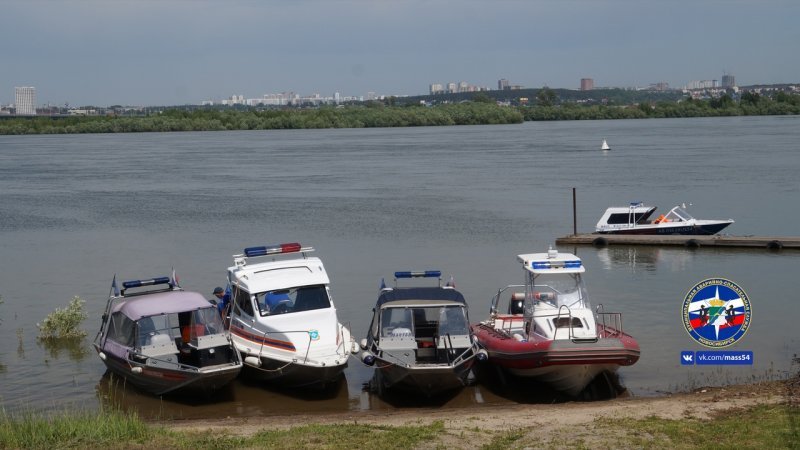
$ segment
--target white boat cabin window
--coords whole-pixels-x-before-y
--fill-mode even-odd
[[[327,289],[324,285],[316,285],[312,286],[303,286],[286,289],[269,291],[256,294],[255,298],[258,309],[261,316],[287,314],[320,309],[330,308],[331,304]]]
[[[107,338],[127,347],[132,347],[134,343],[135,328],[136,330],[135,322],[130,319],[121,312],[116,312],[111,315],[111,319],[108,325]]]
[[[533,279],[529,280],[532,290],[532,297],[534,301],[534,306],[540,302],[553,307],[557,307],[566,306],[572,308],[590,308],[585,286],[579,273],[563,273],[561,274],[540,274],[532,275]]]

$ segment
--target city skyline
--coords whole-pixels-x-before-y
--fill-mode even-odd
[[[208,1],[114,2],[91,1],[35,2],[11,0],[4,3],[0,24],[0,48],[4,57],[0,80],[0,104],[13,103],[14,86],[36,86],[38,104],[103,105],[181,105],[239,95],[254,97],[281,92],[350,96],[383,95],[426,95],[430,84],[465,81],[478,86],[494,86],[503,78],[518,86],[580,89],[581,78],[592,78],[595,86],[644,87],[661,81],[678,88],[694,80],[719,79],[725,73],[735,74],[738,85],[795,83],[800,72],[800,63],[794,56],[800,46],[800,34],[792,20],[800,15],[800,3],[779,0],[762,2],[635,2],[614,0],[560,2],[532,1],[334,1],[303,0],[295,2]]]

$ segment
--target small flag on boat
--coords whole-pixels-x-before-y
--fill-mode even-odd
[[[113,291],[114,295],[118,297],[120,294],[116,281],[116,273],[113,278],[111,287]]]
[[[449,280],[446,284],[445,286],[453,288],[455,288],[454,276],[453,278],[452,274]]]
[[[172,284],[175,286],[180,287],[179,279],[175,271],[174,266],[172,269]]]
[[[386,289],[385,279],[383,278],[382,277],[381,283],[379,289],[379,290],[383,291],[382,290]]]

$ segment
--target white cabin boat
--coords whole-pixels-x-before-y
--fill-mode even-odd
[[[305,255],[315,249],[302,246],[298,242],[278,245],[246,248],[243,254],[234,255],[234,265],[228,268],[228,279],[230,287],[230,331],[235,346],[243,355],[246,373],[255,378],[288,387],[325,387],[338,381],[347,365],[349,354],[358,350],[348,329],[339,322],[336,309],[330,294],[328,275],[320,259]],[[251,260],[258,257],[272,259],[252,264]]]
[[[665,235],[714,235],[734,222],[734,219],[696,219],[685,210],[685,205],[675,206],[667,213],[651,221],[650,218],[656,210],[656,206],[647,206],[640,202],[632,202],[626,207],[608,207],[596,225],[596,232],[606,234],[642,234]]]

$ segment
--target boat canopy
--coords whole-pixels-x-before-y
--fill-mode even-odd
[[[625,225],[629,226],[635,224],[642,224],[647,222],[658,207],[652,206],[647,206],[639,202],[633,202],[627,207],[621,207],[619,206],[607,208],[595,227],[598,229],[610,226],[618,226]]]
[[[150,294],[124,298],[114,306],[112,312],[121,312],[130,319],[136,321],[143,317],[197,310],[197,309],[213,307],[213,305],[200,294],[196,292],[182,291],[169,291],[167,292],[157,292]]]
[[[384,289],[379,296],[376,306],[377,307],[389,302],[409,300],[447,301],[460,303],[466,305],[466,301],[461,293],[455,289],[444,287],[409,287],[403,288]]]
[[[573,254],[567,253],[561,253],[554,249],[550,249],[547,253],[522,254],[517,256],[518,261],[522,263],[525,270],[536,274],[551,273],[584,273],[585,269],[580,258]]]

